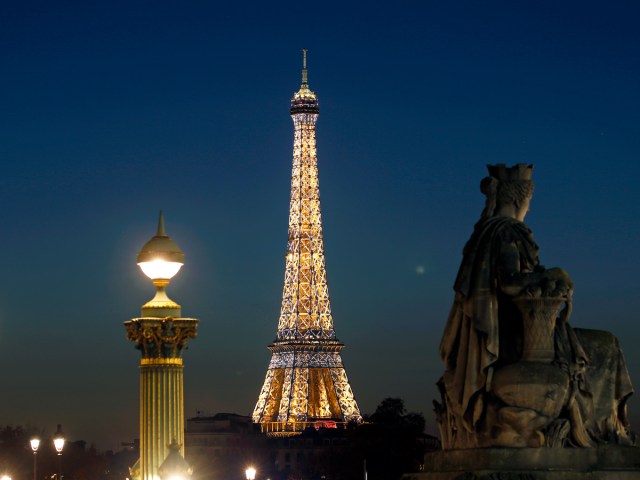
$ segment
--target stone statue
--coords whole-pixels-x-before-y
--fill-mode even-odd
[[[571,328],[569,322],[572,304],[573,283],[568,273],[559,268],[546,268],[541,265],[531,230],[523,223],[533,192],[532,165],[518,164],[509,168],[501,164],[488,166],[489,174],[481,183],[481,190],[486,197],[485,209],[464,249],[462,262],[454,286],[455,298],[441,341],[440,352],[446,371],[438,383],[443,403],[434,402],[441,433],[443,450],[494,447],[593,447],[608,443],[630,445],[635,442],[626,417],[626,401],[632,393],[632,386],[617,339],[609,332]]]

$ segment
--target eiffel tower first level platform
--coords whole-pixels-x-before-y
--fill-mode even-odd
[[[294,435],[309,427],[334,427],[351,422],[361,422],[362,418],[345,372],[340,353],[344,346],[336,337],[329,299],[322,230],[316,149],[315,125],[319,112],[318,99],[307,85],[306,53],[304,49],[302,85],[292,98],[290,111],[294,124],[294,139],[288,238],[283,295],[276,339],[269,347],[272,357],[260,395],[252,416],[254,422],[262,425],[262,431],[270,435]]]
[[[263,432],[271,434],[296,434],[309,427],[334,427],[351,421],[358,422],[362,420],[345,372],[340,355],[343,345],[336,341],[322,341],[322,343],[274,343],[269,347],[273,354],[259,400],[254,413],[254,421],[261,423]]]

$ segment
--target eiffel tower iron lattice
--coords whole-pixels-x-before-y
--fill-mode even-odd
[[[290,111],[294,124],[294,142],[288,238],[283,296],[276,340],[268,346],[272,353],[272,357],[260,395],[252,416],[254,422],[262,424],[262,431],[275,435],[295,434],[310,426],[334,426],[339,423],[363,421],[346,375],[340,353],[344,345],[336,338],[331,311],[326,274],[320,204],[316,147],[315,125],[319,112],[317,96],[307,86],[306,48],[303,53],[302,85],[292,98]]]

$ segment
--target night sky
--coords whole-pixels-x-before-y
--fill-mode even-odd
[[[640,385],[640,201],[637,184],[640,174],[640,4],[634,1],[392,2],[377,8],[370,2],[182,2],[103,1],[3,2],[0,14],[0,248],[3,253],[0,281],[0,424],[35,425],[52,433],[59,422],[71,440],[84,439],[106,450],[138,436],[138,351],[126,340],[123,322],[140,314],[140,306],[152,297],[154,289],[135,264],[138,250],[154,233],[159,209],[164,209],[167,231],[186,253],[186,264],[167,291],[183,308],[183,315],[201,318],[199,334],[185,354],[185,414],[228,412],[251,414],[271,356],[266,347],[275,336],[284,278],[293,128],[288,109],[290,96],[300,87],[301,47],[309,48],[309,84],[319,97],[318,155],[329,290],[337,335],[347,346],[342,355],[360,410],[370,414],[385,396],[402,397],[409,410],[423,412],[435,433],[431,404],[442,368],[436,348],[453,298],[452,286],[465,243],[484,205],[479,186],[487,163],[533,163],[536,190],[527,222],[534,231],[544,265],[565,267],[576,282],[572,325],[612,330],[620,339],[634,384]],[[640,394],[630,404],[631,421],[640,431]]]

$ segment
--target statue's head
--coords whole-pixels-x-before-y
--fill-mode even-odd
[[[489,175],[481,183],[481,190],[487,197],[483,218],[506,212],[514,218],[523,221],[528,210],[534,187],[532,176],[533,165],[517,164],[512,167],[508,167],[504,164],[487,165]]]

